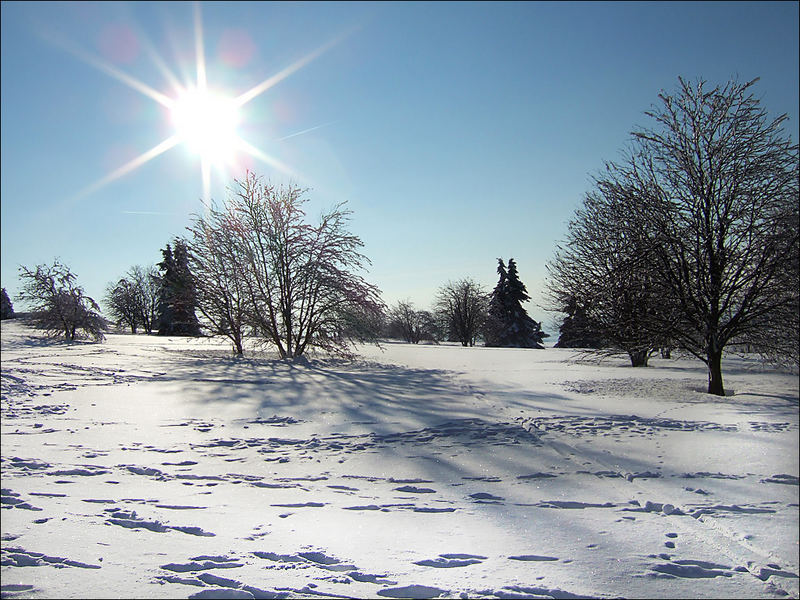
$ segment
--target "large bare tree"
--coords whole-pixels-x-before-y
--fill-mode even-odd
[[[797,365],[798,347],[797,313],[798,309],[798,146],[782,131],[786,115],[771,118],[750,90],[757,80],[713,86],[702,80],[692,83],[681,78],[675,93],[661,92],[659,104],[646,113],[654,125],[633,132],[633,139],[625,160],[609,164],[597,184],[602,189],[615,190],[629,198],[630,214],[651,239],[650,247],[662,301],[678,309],[660,314],[661,325],[668,326],[672,341],[704,361],[708,367],[708,393],[724,396],[721,359],[728,344],[746,345],[792,359]]]
[[[199,258],[207,263],[206,272],[212,279],[206,289],[206,310],[211,311],[207,301],[213,297],[226,301],[238,301],[244,293],[245,322],[273,343],[283,358],[296,358],[313,346],[336,353],[348,354],[352,341],[366,339],[377,333],[368,324],[377,320],[383,309],[379,290],[364,279],[360,273],[370,262],[361,252],[362,241],[346,229],[350,214],[341,204],[324,213],[317,224],[308,223],[303,208],[306,191],[294,185],[274,185],[249,172],[243,180],[238,181],[225,210],[195,226],[197,244],[213,247],[214,256]],[[227,270],[220,270],[224,262]]]
[[[192,224],[188,229],[191,235],[188,241],[190,252],[190,266],[195,279],[199,310],[212,325],[214,333],[227,336],[231,341],[237,354],[242,356],[244,334],[247,318],[247,262],[242,259],[245,246],[245,230],[239,226],[237,216],[232,206],[220,208],[213,204],[207,206],[203,216],[195,215]]]

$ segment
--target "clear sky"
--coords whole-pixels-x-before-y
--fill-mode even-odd
[[[223,200],[234,177],[247,167],[279,183],[293,178],[309,189],[308,215],[314,220],[322,210],[346,199],[353,214],[350,230],[361,237],[372,266],[367,278],[382,289],[387,303],[406,298],[427,309],[439,285],[468,275],[491,289],[496,281],[496,257],[514,257],[533,300],[528,311],[547,325],[551,317],[540,307],[545,265],[603,160],[614,160],[661,90],[674,90],[679,76],[719,83],[761,77],[754,90],[771,114],[789,113],[788,133],[798,140],[798,2],[339,3],[183,2],[84,3],[2,2],[1,136],[2,282],[14,302],[19,291],[18,268],[61,259],[71,267],[88,294],[100,300],[106,287],[133,265],[158,263],[161,249],[175,235],[183,235],[192,213],[202,212],[201,197]],[[237,136],[251,145],[235,154],[236,166],[212,169],[205,187],[197,148],[175,142],[175,126],[167,105],[176,97],[176,85],[196,84],[201,54],[208,88],[241,101]]]

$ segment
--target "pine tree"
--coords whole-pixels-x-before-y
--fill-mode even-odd
[[[180,240],[174,240],[174,252],[168,243],[162,251],[163,261],[157,265],[162,273],[160,277],[160,288],[158,312],[158,335],[182,335],[193,336],[201,334],[199,324],[195,314],[196,304],[196,293],[194,281],[188,265],[188,251],[185,243]]]
[[[498,266],[497,270],[499,277],[499,281],[491,293],[489,302],[488,315],[485,325],[484,337],[486,346],[502,346],[504,326],[506,319],[506,313],[504,300],[507,277],[506,267],[502,258],[498,258]]]
[[[558,341],[555,345],[556,348],[602,348],[604,344],[602,338],[593,325],[584,307],[579,304],[575,297],[569,297],[562,311],[567,314],[559,330],[560,335]]]
[[[195,313],[197,304],[197,294],[193,276],[190,271],[188,249],[186,243],[181,240],[175,240],[174,255],[176,283],[176,294],[173,303],[175,335],[188,335],[193,336],[200,335],[200,326]]]
[[[533,348],[544,349],[542,341],[546,335],[541,329],[541,324],[530,317],[522,306],[523,302],[530,300],[525,286],[519,278],[515,261],[512,257],[508,262],[507,269],[502,259],[498,259],[498,273],[500,277],[498,283],[492,292],[489,308],[489,316],[485,336],[487,346]]]
[[[175,267],[172,250],[170,244],[167,244],[165,249],[161,249],[163,260],[157,265],[161,273],[159,280],[159,297],[157,313],[158,335],[172,335],[174,319],[171,300],[172,296]]]
[[[0,320],[12,319],[15,315],[14,316],[13,306],[5,288],[2,288],[2,291],[0,293]]]

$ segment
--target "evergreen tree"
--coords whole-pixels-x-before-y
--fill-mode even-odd
[[[2,291],[0,293],[0,320],[12,319],[15,315],[14,316],[13,306],[5,288],[2,288]]]
[[[498,265],[497,272],[499,276],[499,280],[492,292],[490,296],[488,312],[488,316],[485,325],[484,337],[486,346],[501,346],[504,326],[506,319],[506,314],[504,301],[507,276],[506,267],[502,258],[498,258]]]
[[[559,330],[560,335],[555,347],[560,348],[600,348],[604,347],[604,342],[596,327],[592,323],[584,307],[580,305],[574,297],[569,297],[562,312],[567,314]]]
[[[541,324],[530,317],[522,306],[523,302],[530,300],[525,286],[519,278],[515,261],[512,257],[508,262],[507,268],[502,259],[498,259],[498,273],[500,278],[491,295],[489,307],[489,316],[486,328],[485,337],[487,346],[533,348],[544,349],[542,341],[547,336],[541,329]]]
[[[171,302],[175,269],[173,255],[170,244],[167,244],[165,248],[161,250],[163,259],[157,266],[161,273],[159,277],[159,295],[157,313],[157,322],[159,335],[171,335],[173,331],[173,325],[174,319]]]
[[[196,293],[194,281],[188,263],[189,258],[186,244],[181,240],[174,240],[174,252],[169,244],[162,250],[163,260],[157,265],[162,273],[160,277],[160,289],[158,311],[158,335],[181,335],[194,336],[200,334],[199,323],[195,314],[196,304]]]

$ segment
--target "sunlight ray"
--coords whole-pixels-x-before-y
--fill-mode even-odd
[[[76,197],[80,197],[96,191],[111,182],[134,170],[167,151],[179,143],[180,139],[178,135],[172,135],[154,147],[140,155],[84,189],[76,194]]]
[[[113,66],[66,41],[50,38],[49,41],[65,50],[77,58],[123,83],[168,108],[172,107],[174,103],[173,99],[147,85]]]
[[[206,203],[210,201],[211,173],[211,166],[206,157],[201,157],[201,170],[203,201]]]
[[[307,178],[293,170],[288,166],[276,159],[263,152],[263,151],[239,137],[237,140],[237,146],[242,150],[254,157],[260,160],[266,164],[275,168],[290,176],[307,181]]]
[[[199,90],[207,90],[206,68],[204,52],[202,21],[201,9],[198,2],[194,2],[194,9],[195,46],[196,56],[197,84]]]
[[[168,66],[161,56],[153,46],[149,39],[142,35],[143,39],[143,46],[147,54],[153,63],[162,74],[172,88],[177,93],[182,92],[185,88],[178,78],[178,77]]]
[[[351,28],[289,66],[240,95],[235,100],[238,106],[242,106],[286,78],[302,68],[338,44],[350,35],[356,28]]]

